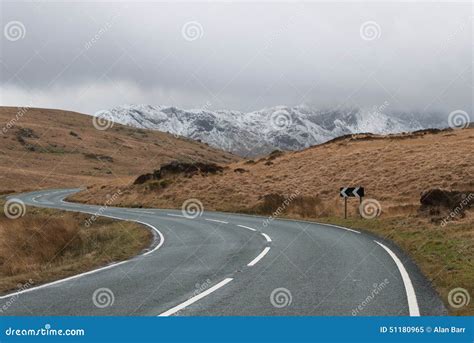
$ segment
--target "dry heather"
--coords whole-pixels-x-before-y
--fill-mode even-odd
[[[185,138],[179,138],[166,133],[136,129],[116,124],[106,130],[98,130],[93,126],[92,117],[74,112],[45,109],[6,107],[0,107],[0,194],[12,191],[24,191],[33,189],[83,186],[142,174],[160,164],[172,161],[178,157],[184,160],[223,163],[238,160],[235,156]]]
[[[152,207],[179,208],[187,198],[199,198],[207,210],[238,211],[252,212],[264,203],[265,196],[273,194],[288,196],[296,193],[307,199],[313,198],[314,207],[306,211],[312,217],[340,215],[342,210],[342,201],[339,195],[339,188],[343,186],[361,185],[365,187],[367,197],[376,199],[381,203],[384,216],[414,213],[418,210],[421,193],[434,188],[453,190],[474,190],[474,155],[472,151],[474,129],[435,132],[428,132],[384,137],[361,135],[339,139],[298,152],[277,153],[256,161],[241,161],[229,164],[222,174],[210,175],[196,175],[192,177],[171,177],[167,179],[165,187],[150,187],[146,183],[142,185],[132,185],[138,174],[128,178],[123,178],[105,186],[95,186],[72,198],[79,201],[102,203],[107,194],[112,194],[118,187],[124,191],[117,204],[125,206],[136,204]],[[349,199],[350,215],[357,215],[357,200]]]
[[[0,214],[0,293],[21,287],[29,287],[82,272],[136,255],[151,243],[152,235],[149,230],[138,224],[113,220],[100,217],[87,228],[84,224],[89,216],[82,214],[77,214],[52,210],[28,208],[25,217],[12,220]]]

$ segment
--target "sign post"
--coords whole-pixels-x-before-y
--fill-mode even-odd
[[[340,197],[344,197],[344,219],[347,219],[347,198],[350,197],[358,197],[361,204],[362,200],[362,199],[365,194],[365,191],[363,187],[341,187],[340,190]]]

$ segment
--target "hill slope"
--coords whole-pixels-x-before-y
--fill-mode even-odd
[[[177,158],[185,160],[225,163],[237,160],[235,156],[194,141],[160,132],[136,129],[116,124],[105,130],[96,129],[90,116],[73,112],[57,110],[29,108],[0,107],[0,192],[30,190],[43,188],[81,186],[134,176]]]
[[[364,186],[367,197],[376,199],[381,203],[384,213],[398,214],[418,210],[421,192],[434,188],[461,190],[474,190],[474,153],[472,155],[473,129],[439,131],[435,133],[425,131],[417,133],[387,136],[361,135],[341,137],[330,142],[297,152],[277,153],[256,161],[251,160],[234,162],[221,174],[204,176],[180,177],[173,179],[165,189],[151,190],[144,185],[131,185],[133,178],[126,179],[130,193],[127,197],[120,198],[124,205],[136,201],[139,193],[140,202],[146,206],[167,207],[179,207],[188,198],[198,198],[208,210],[241,211],[250,211],[263,202],[265,196],[272,194],[290,195],[296,193],[302,196],[318,199],[311,215],[323,216],[340,214],[342,209],[339,188],[345,186]],[[89,198],[84,194],[80,200],[90,201],[114,188],[117,184],[113,184],[101,190],[97,188],[91,192]],[[357,200],[348,201],[355,214],[357,207]]]

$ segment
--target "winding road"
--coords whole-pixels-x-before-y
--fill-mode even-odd
[[[181,211],[171,210],[103,207],[67,202],[63,199],[79,189],[63,189],[32,192],[8,197],[21,200],[27,205],[94,214],[143,223],[154,233],[155,241],[150,248],[134,258],[65,279],[0,296],[0,306],[7,303],[9,308],[0,315],[133,315],[166,316],[175,315],[194,316],[223,315],[294,316],[411,315],[445,315],[446,311],[440,298],[413,262],[399,249],[391,243],[366,233],[337,226],[292,220],[269,220],[263,217],[204,211],[194,218],[186,218]]]

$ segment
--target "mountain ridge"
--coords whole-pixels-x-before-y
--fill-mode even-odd
[[[347,134],[363,133],[386,134],[417,131],[422,129],[443,127],[443,121],[435,118],[422,118],[417,114],[404,113],[396,114],[386,114],[382,106],[377,108],[350,108],[330,110],[319,110],[303,105],[293,107],[281,105],[250,112],[227,110],[192,109],[186,110],[174,106],[132,105],[121,105],[108,110],[99,111],[95,115],[124,125],[166,132],[204,142],[213,147],[222,149],[241,156],[254,156],[266,154],[276,149],[293,151],[307,148]]]

